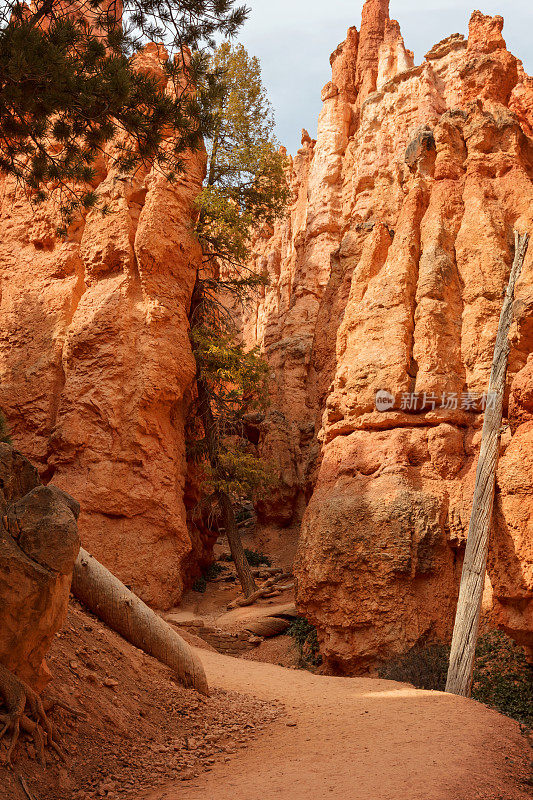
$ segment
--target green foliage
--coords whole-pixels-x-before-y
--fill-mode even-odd
[[[214,580],[222,574],[226,569],[221,563],[213,562],[204,572],[204,578],[208,581]]]
[[[198,366],[198,377],[204,380],[211,396],[214,413],[226,421],[226,431],[221,429],[218,433],[230,435],[243,432],[233,426],[238,423],[242,426],[242,420],[245,414],[265,408],[267,401],[267,382],[269,374],[268,366],[262,358],[257,347],[247,351],[241,343],[235,341],[234,333],[225,329],[224,321],[212,314],[203,324],[196,325],[191,332],[191,338]]]
[[[205,577],[201,576],[194,581],[191,587],[193,591],[200,593],[205,593],[207,586],[207,581]]]
[[[244,438],[244,418],[246,414],[265,407],[267,402],[267,390],[268,368],[256,349],[247,352],[223,327],[221,321],[211,316],[212,327],[200,324],[191,330],[191,339],[197,364],[197,379],[202,380],[209,397],[214,428],[211,432],[210,445],[216,449],[216,458],[211,451],[211,457],[206,464],[206,488],[214,492],[222,491],[231,496],[249,497],[257,487],[267,484],[269,480],[268,471],[263,463],[254,453]],[[208,454],[208,439],[205,435],[201,440],[196,440],[193,447],[189,447],[189,456],[198,459],[203,459]]]
[[[256,488],[268,484],[270,477],[267,466],[255,455],[246,451],[247,445],[238,436],[220,440],[219,450],[216,465],[212,464],[209,460],[204,463],[205,470],[203,487],[206,492],[224,492],[229,495],[240,498],[251,497]],[[189,457],[204,459],[206,451],[205,440],[197,440],[192,447],[187,448]]]
[[[272,566],[272,562],[271,559],[262,553],[257,551],[245,548],[244,551],[247,560],[251,567],[257,567],[264,565],[268,567]]]
[[[250,497],[257,487],[266,485],[269,480],[269,474],[267,468],[260,458],[247,450],[247,445],[243,440],[233,436],[231,441],[223,440],[219,458],[219,464],[217,470],[211,470],[211,483],[215,491],[220,490],[237,497]]]
[[[247,560],[251,567],[259,567],[263,565],[270,567],[272,563],[271,559],[262,553],[257,551],[246,548],[243,549]],[[222,554],[219,559],[219,561],[226,562],[231,562],[232,558],[230,554]]]
[[[528,727],[533,729],[533,669],[527,662],[523,649],[501,631],[494,631],[481,636],[478,641],[473,680],[472,696],[477,700],[519,721]]]
[[[284,211],[288,197],[288,188],[285,176],[286,157],[280,150],[274,135],[274,116],[261,79],[261,70],[258,58],[249,56],[242,44],[233,47],[227,42],[219,46],[212,57],[211,65],[214,73],[221,76],[222,88],[215,113],[214,132],[208,143],[208,180],[199,201],[201,211],[198,227],[198,234],[208,261],[214,258],[241,269],[248,257],[251,238],[258,225],[271,222]]]
[[[528,727],[533,728],[533,668],[527,663],[523,649],[501,631],[494,631],[480,635],[478,639],[473,677],[472,694],[473,698],[519,721]],[[418,688],[444,691],[446,681],[450,648],[444,644],[436,643],[426,646],[416,646],[403,655],[383,665],[379,672],[380,677],[392,680],[410,683]]]
[[[446,645],[439,643],[435,643],[428,645],[417,645],[399,657],[388,662],[379,669],[379,677],[400,682],[410,683],[417,688],[423,689],[443,691],[446,683],[450,649]]]
[[[200,460],[210,454],[206,467],[206,488],[214,492],[222,491],[231,496],[250,497],[255,489],[269,482],[269,476],[264,464],[253,452],[244,438],[244,416],[253,411],[265,408],[268,398],[267,391],[268,367],[261,357],[257,349],[246,351],[241,343],[235,341],[235,333],[228,330],[229,324],[223,319],[217,306],[213,306],[207,319],[192,328],[191,339],[197,366],[197,379],[202,381],[209,398],[214,429],[209,432],[211,436],[195,441],[194,447],[189,447],[189,456]],[[207,451],[211,444],[211,454]]]
[[[23,183],[34,203],[59,192],[64,224],[69,224],[76,210],[93,208],[98,200],[92,188],[96,163],[101,154],[120,170],[131,171],[141,166],[154,164],[170,178],[182,169],[185,150],[199,147],[203,136],[215,132],[221,93],[220,78],[204,48],[214,45],[214,35],[233,36],[247,16],[247,8],[234,8],[234,0],[192,0],[177,4],[170,0],[125,0],[122,26],[118,4],[100,4],[98,0],[36,0],[30,6],[20,0],[6,0],[0,10],[0,169]],[[161,48],[162,70],[172,91],[166,91],[152,74],[135,70],[135,55],[149,40],[164,44],[166,53]],[[108,148],[110,141],[119,134],[121,147]]]
[[[322,659],[319,652],[319,645],[316,627],[311,624],[305,617],[299,616],[294,621],[287,630],[287,634],[294,638],[298,647],[300,656],[299,660],[301,668],[312,668],[320,666]]]
[[[0,410],[0,442],[6,443],[8,444],[12,444],[12,442],[6,420],[2,412]]]
[[[214,580],[227,569],[216,561],[206,568],[200,577],[196,578],[191,587],[193,591],[204,594],[207,588],[207,583]]]
[[[264,279],[254,274],[247,266],[252,236],[258,225],[270,222],[283,211],[289,196],[284,172],[285,158],[279,151],[273,134],[274,120],[262,82],[258,59],[249,56],[242,45],[233,48],[226,42],[217,48],[211,60],[211,68],[216,76],[221,76],[222,88],[214,114],[215,120],[214,130],[208,142],[208,174],[206,186],[200,198],[197,234],[203,250],[203,264],[197,279],[190,312],[191,340],[197,365],[198,411],[204,430],[204,439],[188,451],[198,457],[207,456],[207,483],[216,495],[224,494],[231,498],[250,497],[255,489],[269,481],[268,471],[245,440],[245,414],[266,407],[268,368],[257,350],[247,351],[239,341],[235,318],[244,302]]]

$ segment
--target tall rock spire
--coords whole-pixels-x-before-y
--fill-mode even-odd
[[[366,97],[376,90],[379,58],[379,49],[384,40],[387,25],[390,21],[389,12],[389,0],[367,0],[362,11],[362,19],[359,40],[356,74],[356,84],[359,96],[359,103],[363,102]]]
[[[356,73],[357,59],[359,35],[356,27],[349,27],[346,40],[340,44],[330,57],[330,63],[332,67],[332,82],[338,89],[340,94],[349,102],[354,102],[356,97]]]
[[[398,23],[388,17],[388,0],[367,0],[359,35],[354,27],[332,55],[332,80],[325,85],[316,144],[307,143],[295,158],[291,215],[255,242],[254,267],[269,274],[270,284],[245,313],[244,336],[247,346],[261,345],[273,374],[268,434],[263,452],[284,478],[268,491],[271,520],[297,518],[308,499],[301,527],[296,568],[299,606],[316,627],[324,663],[337,672],[360,674],[432,637],[448,640],[455,610],[459,557],[467,534],[471,494],[476,468],[481,405],[469,402],[486,392],[501,301],[512,260],[513,229],[533,232],[533,187],[529,174],[533,102],[533,81],[503,43],[502,18],[473,13],[467,42],[459,33],[444,38],[417,67],[402,39]],[[498,509],[491,534],[490,574],[497,623],[533,652],[533,544],[530,533],[533,510],[533,468],[527,470],[533,451],[533,309],[531,298],[533,251],[531,247],[517,294],[509,373],[509,417],[498,472]]]

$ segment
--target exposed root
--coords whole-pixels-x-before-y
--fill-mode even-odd
[[[64,701],[58,698],[49,698],[43,701],[43,707],[47,713],[51,710],[56,706],[60,707],[67,711],[75,717],[86,721],[89,719],[88,715],[85,711],[81,711],[73,707]]]
[[[35,800],[34,796],[30,791],[25,780],[22,776],[19,775],[19,780],[21,784],[22,788],[28,799],[29,800]]]
[[[273,590],[275,585],[282,580],[286,580],[292,577],[292,573],[281,573],[269,579],[258,589],[246,598],[239,598],[228,604],[227,608],[230,609],[251,605],[257,600],[263,598],[268,597]],[[289,586],[283,588],[290,588],[290,584]]]
[[[6,733],[11,732],[11,738],[6,757],[6,764],[12,767],[12,757],[21,732],[30,734],[33,738],[40,763],[45,767],[45,746],[52,747],[64,760],[64,756],[55,740],[55,734],[51,723],[47,717],[41,699],[29,686],[0,664],[0,697],[6,710],[0,709],[0,741]]]

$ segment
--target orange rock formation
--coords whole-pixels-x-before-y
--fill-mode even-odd
[[[187,315],[200,252],[192,233],[193,203],[203,181],[205,156],[199,154],[188,158],[186,173],[173,186],[157,173],[149,172],[132,179],[118,173],[102,159],[99,168],[97,193],[106,200],[112,213],[104,218],[97,210],[72,227],[66,240],[56,238],[57,217],[52,207],[32,208],[10,180],[3,180],[0,216],[0,406],[6,413],[16,446],[39,467],[41,473],[82,502],[79,527],[83,545],[147,602],[168,608],[180,597],[183,587],[183,566],[191,550],[184,500],[186,468],[183,416],[196,369],[188,338]],[[157,46],[149,45],[138,58],[139,67],[165,78],[159,64]]]
[[[0,664],[37,689],[41,689],[49,681],[50,673],[44,660],[56,633],[62,626],[66,617],[73,568],[80,546],[76,522],[80,505],[64,492],[53,486],[42,486],[35,467],[8,444],[0,443]]]
[[[417,67],[395,21],[389,19],[388,0],[366,0],[360,34],[354,27],[332,56],[332,80],[324,88],[316,142],[305,132],[289,173],[293,196],[289,220],[257,238],[255,268],[269,276],[270,285],[243,321],[245,340],[263,347],[276,376],[272,390],[274,409],[282,418],[278,437],[269,426],[269,449],[281,475],[289,474],[288,457],[297,476],[293,510],[300,498],[310,499],[302,521],[298,566],[298,603],[317,627],[326,663],[345,673],[360,672],[428,637],[450,637],[472,494],[482,418],[478,397],[486,391],[499,313],[513,255],[513,229],[533,230],[533,82],[504,44],[501,18],[472,14],[468,40],[456,33],[435,46]],[[533,250],[531,246],[517,290],[503,437],[489,569],[496,619],[515,639],[533,647]],[[380,389],[395,397],[379,412],[374,401]],[[279,502],[287,503],[286,481],[282,481]]]

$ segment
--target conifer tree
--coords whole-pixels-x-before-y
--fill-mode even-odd
[[[44,200],[52,190],[60,191],[65,224],[77,209],[93,207],[97,200],[92,186],[96,158],[102,153],[120,170],[130,171],[142,164],[159,167],[170,179],[182,169],[184,152],[201,144],[203,137],[213,132],[214,118],[211,110],[218,104],[219,83],[216,71],[212,70],[206,47],[212,48],[214,35],[233,36],[247,16],[246,7],[234,7],[235,0],[35,0],[30,5],[22,0],[5,0],[0,6],[0,171],[14,176],[24,185],[34,203]],[[150,40],[164,45],[168,54],[163,65],[171,90],[161,88],[155,77],[136,70],[134,55]],[[121,148],[105,148],[116,135],[121,134]]]
[[[197,363],[197,409],[204,431],[204,449],[209,460],[211,481],[244,594],[248,597],[256,588],[236,525],[232,497],[248,494],[265,482],[266,474],[262,462],[247,451],[243,437],[244,415],[265,403],[268,368],[256,351],[248,352],[238,341],[236,318],[238,307],[262,279],[246,268],[253,234],[257,226],[270,223],[283,212],[287,201],[288,191],[284,170],[285,158],[278,148],[274,135],[274,117],[262,82],[259,60],[249,56],[242,44],[234,47],[225,42],[213,53],[212,68],[222,75],[223,86],[215,116],[214,131],[208,143],[207,181],[199,201],[200,211],[197,231],[203,250],[203,265],[198,274],[190,311],[191,339]]]

